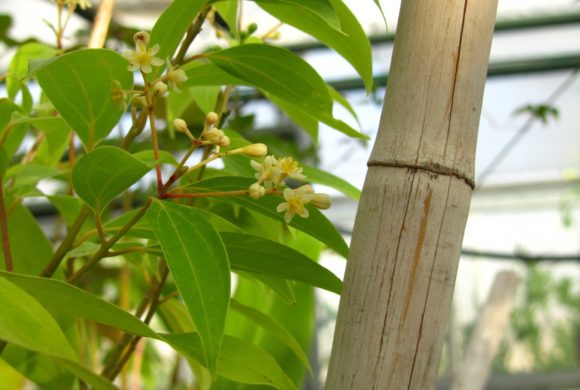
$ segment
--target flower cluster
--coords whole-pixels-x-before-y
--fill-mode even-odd
[[[256,171],[255,178],[258,180],[249,187],[249,196],[255,199],[258,199],[266,194],[267,190],[275,190],[284,183],[286,178],[291,178],[299,180],[305,180],[306,178],[302,173],[302,169],[297,161],[293,160],[292,157],[286,157],[279,159],[271,155],[265,157],[262,163],[252,160],[251,165]],[[287,188],[283,189],[283,194],[285,201],[277,207],[277,212],[284,212],[285,223],[289,223],[296,214],[306,219],[309,215],[308,209],[304,206],[308,204],[320,209],[328,209],[331,205],[331,201],[328,195],[314,192],[313,188],[309,185],[304,185],[295,189]]]
[[[140,31],[134,35],[135,50],[127,50],[123,52],[123,56],[129,60],[129,65],[127,69],[132,72],[138,70],[145,74],[152,72],[152,66],[161,66],[166,64],[167,70],[164,75],[148,83],[149,92],[145,91],[139,91],[133,98],[133,104],[136,108],[137,106],[146,107],[147,103],[146,95],[149,93],[151,97],[159,97],[165,95],[170,87],[175,92],[181,92],[179,85],[187,80],[188,78],[184,70],[172,65],[169,59],[165,62],[161,59],[155,56],[160,50],[158,43],[152,47],[149,47],[150,41],[150,35],[144,31]]]

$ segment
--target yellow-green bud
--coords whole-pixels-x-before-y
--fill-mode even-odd
[[[208,141],[213,144],[218,144],[220,139],[224,136],[224,132],[216,128],[211,128],[211,129],[204,131],[203,134],[204,138]]]
[[[160,96],[164,95],[167,91],[168,89],[167,85],[163,82],[159,81],[153,86],[153,92],[155,96]]]
[[[267,154],[268,150],[266,145],[262,143],[255,143],[257,144],[252,144],[241,148],[242,152],[241,153],[245,154],[251,157],[263,157]]]
[[[249,196],[255,199],[259,199],[265,195],[265,188],[259,184],[257,183],[253,183],[249,188]]]
[[[179,118],[175,118],[177,119],[174,119],[173,124],[174,127],[178,132],[185,133],[189,132],[189,130],[186,123],[183,119]]]
[[[141,95],[142,96],[137,96],[133,97],[132,102],[133,105],[136,106],[146,107],[147,105],[146,99],[145,97]]]
[[[327,209],[331,207],[331,199],[329,195],[320,193],[314,193],[313,195],[312,193],[312,198],[309,203],[315,207],[321,209]]]
[[[226,147],[230,145],[230,139],[229,137],[224,135],[224,136],[221,137],[217,143],[218,146],[222,147]]]
[[[205,126],[206,128],[216,124],[218,119],[218,115],[214,112],[209,112],[206,117],[205,122]]]

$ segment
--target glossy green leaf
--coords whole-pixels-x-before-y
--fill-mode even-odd
[[[8,67],[8,73],[10,76],[6,80],[7,92],[9,99],[14,99],[18,91],[21,87],[21,80],[28,74],[28,64],[29,60],[50,58],[57,54],[57,50],[54,48],[38,42],[29,42],[19,47]]]
[[[45,307],[51,314],[65,314],[90,320],[134,334],[146,337],[158,338],[157,334],[137,318],[118,307],[96,296],[74,286],[57,280],[10,273],[0,271],[0,278],[4,278],[28,293]]]
[[[215,375],[218,355],[222,341],[230,293],[230,270],[226,251],[219,235],[210,223],[206,221],[204,215],[193,208],[161,201],[154,201],[147,213],[148,222],[160,243],[173,278],[184,300],[201,339],[205,359],[211,372]]]
[[[276,337],[293,351],[307,369],[312,373],[308,357],[301,347],[294,336],[279,323],[274,319],[260,311],[255,309],[232,298],[231,303],[231,309],[240,313],[254,322],[272,335]]]
[[[14,266],[14,271],[23,274],[39,274],[46,265],[52,254],[52,245],[47,239],[35,218],[27,208],[19,203],[8,216],[8,225],[10,245]],[[5,267],[3,252],[0,252],[0,269],[4,271]]]
[[[348,247],[340,234],[332,223],[317,209],[307,205],[310,215],[308,218],[294,217],[289,225],[301,230],[324,243],[344,257],[348,259]],[[284,220],[283,214],[276,212],[277,206],[283,201],[283,197],[270,195],[257,200],[253,199],[248,196],[226,197],[221,197],[220,201],[237,204],[281,222],[285,221]],[[218,190],[222,191],[246,189],[256,181],[254,179],[241,177],[219,177],[206,180],[191,186],[190,189],[199,191]]]
[[[329,0],[340,22],[340,32],[327,24],[319,15],[283,2],[259,2],[260,6],[275,17],[311,35],[334,50],[348,61],[356,70],[364,81],[367,91],[371,91],[373,82],[372,73],[372,53],[370,43],[366,34],[356,18],[342,0]]]
[[[54,167],[33,163],[28,164],[23,164],[15,165],[9,168],[6,173],[6,179],[11,179],[13,184],[9,189],[9,193],[13,194],[17,194],[23,197],[35,192],[36,185],[42,180],[60,175],[62,172]]]
[[[355,118],[360,128],[360,123],[357,115],[356,112],[353,107],[347,99],[338,91],[333,87],[330,85],[328,85],[328,88],[331,95],[334,101],[338,102],[341,105]]]
[[[60,328],[54,319],[43,306],[25,291],[4,278],[0,278],[0,323],[0,339],[18,345],[27,349],[72,361],[78,361],[77,356]]]
[[[182,85],[185,87],[204,86],[240,85],[252,85],[252,83],[246,80],[237,77],[223,70],[214,64],[198,61],[184,65],[183,68],[188,78]]]
[[[158,43],[160,49],[156,56],[164,60],[171,57],[177,48],[184,35],[202,8],[209,1],[205,0],[174,0],[161,15],[157,20],[151,32],[150,41],[150,47]],[[161,67],[154,67],[150,76],[151,80],[161,73]]]
[[[373,0],[376,5],[378,8],[383,18],[384,23],[386,28],[388,28],[388,24],[386,18],[386,17],[383,10],[379,0]]]
[[[242,79],[276,96],[305,110],[311,110],[332,115],[332,99],[324,81],[313,68],[300,57],[286,49],[262,44],[247,44],[208,54],[207,58],[216,65],[235,77]]]
[[[274,6],[276,5],[285,6],[286,14],[281,13],[272,14],[283,22],[292,25],[294,20],[292,17],[285,17],[294,10],[299,10],[305,15],[317,18],[321,24],[328,28],[334,29],[338,31],[341,29],[341,21],[335,9],[336,7],[331,0],[255,0],[259,5],[267,11],[270,12],[267,6]],[[303,28],[300,26],[294,26],[300,29]]]
[[[361,191],[343,179],[327,172],[307,165],[302,164],[303,174],[307,177],[307,181],[324,185],[340,191],[347,196],[355,200],[360,199]]]
[[[86,49],[71,52],[55,58],[34,63],[35,76],[43,90],[63,118],[75,132],[88,149],[92,149],[95,144],[110,133],[125,111],[127,102],[122,98],[118,98],[120,89],[131,90],[133,86],[133,74],[127,70],[128,61],[115,51],[104,49]]]
[[[154,152],[151,148],[151,150],[144,150],[131,155],[144,163],[151,168],[156,167],[157,163],[154,156]],[[161,149],[159,152],[159,161],[163,164],[168,164],[174,166],[179,165],[174,156],[170,153]]]
[[[278,295],[281,299],[289,305],[293,305],[296,304],[296,298],[288,280],[280,278],[268,276],[263,274],[250,273],[237,270],[238,275],[240,275],[248,279],[257,281],[261,283]]]
[[[333,273],[321,266],[316,262],[297,251],[284,245],[255,236],[244,234],[223,232],[221,236],[225,244],[232,269],[261,274],[302,282],[317,287],[340,294],[342,290],[342,282]]]
[[[306,113],[306,112],[283,100],[271,95],[267,97],[276,105],[294,122],[306,132],[310,137],[314,143],[318,142],[319,125],[319,121],[309,114]]]
[[[222,347],[219,355],[218,370],[219,375],[239,383],[259,385],[269,385],[280,390],[296,390],[297,388],[284,372],[274,358],[262,349],[246,341],[231,336],[225,335],[223,339]],[[164,335],[164,339],[179,351],[192,358],[203,361],[203,351],[198,333],[185,333],[181,334]]]
[[[149,171],[149,167],[144,163],[127,152],[119,148],[111,146],[103,146],[85,155],[76,163],[72,173],[72,179],[75,190],[81,199],[82,199],[94,210],[99,213],[118,195],[127,189]]]

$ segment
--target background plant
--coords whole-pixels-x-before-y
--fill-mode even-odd
[[[125,388],[132,374],[151,387],[242,388],[265,385],[281,389],[297,389],[310,369],[307,357],[314,324],[312,285],[340,294],[341,281],[314,261],[325,246],[346,257],[349,249],[338,232],[317,208],[328,208],[330,199],[309,187],[309,180],[337,188],[349,196],[359,196],[355,189],[337,177],[296,161],[313,157],[320,122],[354,138],[365,139],[364,135],[332,114],[335,102],[353,111],[344,98],[324,82],[315,70],[295,53],[270,45],[277,29],[258,36],[256,26],[241,18],[243,1],[174,0],[149,32],[136,32],[125,51],[64,46],[68,17],[87,2],[56,0],[54,48],[34,41],[20,44],[6,74],[1,76],[8,96],[0,99],[0,222],[3,259],[0,274],[0,330],[4,376],[16,388],[23,375],[44,389],[85,388],[110,389],[115,378]],[[255,3],[277,18],[312,35],[342,55],[356,69],[369,91],[373,85],[369,42],[355,17],[340,0],[295,1],[269,0]],[[304,150],[253,130],[252,118],[240,111],[238,86],[250,86],[279,107],[307,133],[313,146]],[[31,198],[48,201],[58,213],[66,232],[51,243],[27,207]],[[194,53],[188,50],[204,24],[215,27],[221,39],[218,46]],[[196,377],[193,381],[181,379],[181,360],[186,361]],[[111,132],[121,122],[130,121],[130,128],[119,139]],[[171,348],[169,363],[158,346],[165,344]],[[38,83],[42,93],[34,97],[28,86]],[[267,145],[277,155],[265,157]],[[207,165],[221,159],[223,166]]]

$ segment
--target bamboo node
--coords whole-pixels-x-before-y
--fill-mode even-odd
[[[413,164],[397,161],[384,161],[374,160],[370,159],[367,164],[368,167],[377,166],[409,169],[415,171],[425,171],[437,175],[451,176],[464,181],[473,191],[475,188],[475,183],[474,179],[466,175],[461,171],[434,163]]]

